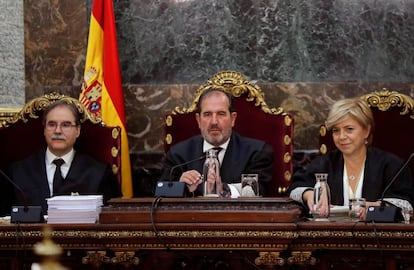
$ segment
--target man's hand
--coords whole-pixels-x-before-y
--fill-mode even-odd
[[[202,183],[202,178],[201,174],[198,171],[194,170],[189,170],[191,171],[187,171],[182,174],[179,181],[182,182],[186,183],[187,187],[190,192],[194,192],[196,189],[198,185]]]

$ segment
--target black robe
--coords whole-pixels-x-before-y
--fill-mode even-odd
[[[250,138],[243,137],[233,131],[220,168],[220,175],[224,183],[241,183],[241,174],[258,174],[259,182],[259,193],[264,196],[267,194],[267,185],[272,179],[273,155],[273,150],[271,146],[262,141]],[[182,173],[189,170],[197,170],[201,175],[203,167],[204,159],[200,159],[183,166],[180,166],[171,171],[173,166],[197,159],[203,155],[203,137],[199,135],[177,144],[171,147],[165,158],[161,180],[164,181],[178,181]],[[201,196],[201,184],[197,190],[197,194]]]
[[[336,205],[344,205],[343,177],[344,165],[344,160],[342,154],[339,150],[334,150],[323,156],[321,156],[312,161],[307,167],[296,172],[293,177],[292,183],[289,188],[288,193],[298,187],[313,187],[315,183],[315,179],[314,174],[319,172],[328,173],[328,182],[331,193],[331,204]],[[385,188],[403,164],[403,160],[395,155],[376,148],[368,148],[364,171],[364,180],[362,188],[362,197],[369,201],[376,201],[380,199]],[[408,166],[400,175],[393,185],[385,193],[385,198],[396,198],[406,200],[414,206],[414,183]]]
[[[62,186],[59,187],[58,194],[53,195],[69,195],[73,192],[77,192],[81,195],[102,194],[105,202],[110,198],[122,196],[119,184],[116,177],[112,172],[109,165],[97,161],[89,156],[76,151],[70,168]],[[50,198],[50,192],[46,170],[45,160],[46,148],[34,153],[25,159],[12,164],[10,171],[10,175],[15,184],[20,187],[23,192],[15,189],[15,198],[12,203],[16,205],[41,205],[43,213],[47,214],[47,203],[46,198]]]

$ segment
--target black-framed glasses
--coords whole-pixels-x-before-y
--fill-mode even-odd
[[[58,125],[62,131],[67,132],[65,131],[70,131],[72,128],[77,126],[77,125],[72,123],[69,121],[65,121],[60,123],[60,124],[54,121],[48,121],[45,126],[47,130],[51,131],[55,131],[57,129]]]

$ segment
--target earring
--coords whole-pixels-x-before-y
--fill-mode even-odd
[[[365,146],[366,145],[368,144],[368,140],[366,139],[364,139]]]

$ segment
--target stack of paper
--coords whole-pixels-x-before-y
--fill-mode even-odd
[[[91,224],[95,223],[98,219],[101,208],[103,204],[103,199],[102,195],[78,195],[74,196],[57,196],[47,199],[48,207],[48,212],[47,223],[52,224],[66,224],[70,223],[74,224],[85,223]]]

